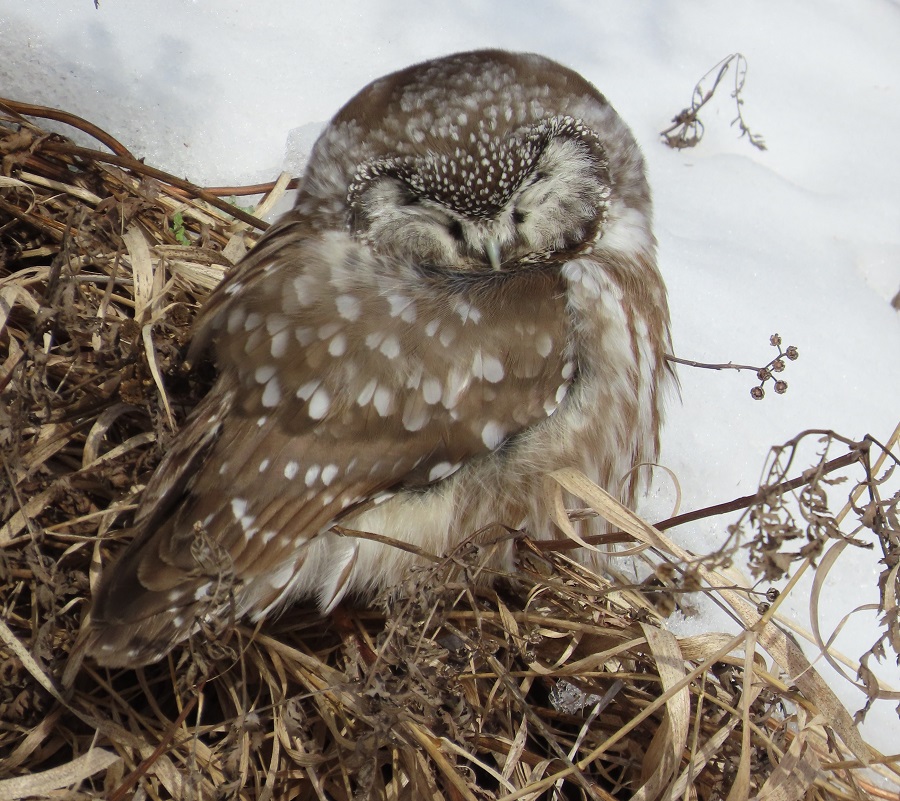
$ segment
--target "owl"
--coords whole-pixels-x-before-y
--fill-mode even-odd
[[[666,291],[656,263],[650,196],[641,155],[632,134],[602,94],[576,72],[538,55],[480,50],[427,61],[374,81],[352,98],[328,124],[312,151],[293,209],[274,225],[212,295],[199,318],[193,349],[214,345],[219,376],[151,477],[135,515],[133,541],[99,581],[88,626],[87,651],[104,666],[136,666],[156,661],[191,634],[242,615],[259,621],[296,599],[312,598],[325,613],[348,596],[364,601],[398,584],[426,553],[440,555],[492,523],[523,529],[537,539],[557,536],[543,486],[547,472],[571,466],[631,504],[639,486],[633,467],[657,458],[665,392],[672,379],[666,355],[671,346]],[[583,520],[581,534],[598,533],[603,523]],[[352,536],[352,531],[382,534],[380,540]],[[509,551],[493,558],[511,563]]]

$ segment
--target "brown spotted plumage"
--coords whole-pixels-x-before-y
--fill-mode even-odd
[[[364,597],[397,584],[416,560],[407,550],[330,531],[334,524],[391,537],[437,555],[490,522],[525,528],[535,537],[555,536],[541,487],[546,472],[571,465],[631,503],[636,493],[633,466],[656,458],[664,390],[671,377],[665,359],[670,334],[665,289],[656,267],[650,198],[641,157],[631,134],[603,97],[579,75],[539,56],[483,50],[426,62],[373,82],[338,112],[315,145],[293,210],[271,229],[211,298],[201,320],[195,348],[214,341],[220,375],[149,482],[135,518],[136,536],[119,561],[105,572],[94,602],[87,649],[104,665],[138,665],[157,660],[202,625],[247,614],[257,619],[297,598],[312,597],[326,611],[348,594]],[[584,533],[600,530],[598,521],[584,521]]]

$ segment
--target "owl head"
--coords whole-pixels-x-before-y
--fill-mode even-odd
[[[467,272],[506,271],[570,259],[587,252],[602,239],[609,224],[632,208],[645,223],[648,241],[650,201],[639,154],[630,133],[602,95],[578,74],[536,55],[481,51],[434,60],[390,75],[367,86],[341,109],[314,148],[297,207],[305,214],[318,215],[324,228],[343,227],[382,255],[409,259],[422,268]],[[628,188],[627,196],[614,191],[620,184]]]

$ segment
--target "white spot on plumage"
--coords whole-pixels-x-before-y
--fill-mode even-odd
[[[552,339],[546,332],[539,334],[535,342],[535,347],[539,355],[544,358],[548,357],[552,350]]]
[[[231,499],[231,510],[235,519],[241,526],[245,536],[248,538],[252,535],[248,533],[255,520],[255,516],[247,513],[248,505],[248,500],[237,497]]]
[[[481,438],[486,447],[492,450],[498,446],[506,437],[506,428],[497,422],[492,420],[486,423],[481,430]]]
[[[235,334],[240,329],[244,322],[246,314],[242,307],[234,307],[229,313],[227,317],[226,329],[229,334]]]
[[[415,302],[407,296],[398,294],[389,294],[386,298],[390,307],[389,311],[390,317],[400,317],[406,322],[414,322],[416,317]]]
[[[491,355],[484,355],[482,358],[482,373],[484,378],[491,383],[497,383],[503,379],[505,375],[505,371],[503,365],[498,358]]]
[[[454,310],[464,324],[469,321],[477,324],[481,319],[482,315],[480,310],[465,301],[459,301],[455,307]]]
[[[434,377],[428,376],[422,383],[422,391],[423,397],[426,403],[433,405],[440,401],[443,389],[440,381]]]
[[[443,461],[436,464],[430,469],[428,477],[429,482],[439,481],[449,476],[458,470],[461,465],[457,463],[452,463],[447,461]]]
[[[450,371],[444,386],[444,391],[441,398],[441,404],[448,410],[453,409],[458,403],[464,392],[468,389],[472,373],[455,368]]]
[[[321,481],[325,486],[329,486],[337,475],[339,471],[337,464],[328,464],[322,468],[321,475]]]
[[[373,403],[379,415],[383,417],[387,416],[390,412],[392,408],[394,398],[393,393],[388,387],[378,386],[374,393],[373,399]]]
[[[287,330],[281,330],[272,336],[270,347],[270,352],[273,358],[279,359],[283,357],[287,351],[287,347],[289,339],[289,334]]]
[[[261,399],[262,405],[266,408],[272,408],[278,405],[281,399],[281,390],[279,381],[277,377],[273,377],[267,382]]]
[[[233,516],[238,520],[246,514],[248,503],[246,499],[236,497],[231,499],[231,508]]]
[[[263,321],[262,315],[256,312],[252,312],[244,319],[244,330],[248,332],[252,331],[259,327]]]
[[[255,381],[260,384],[266,384],[275,374],[277,368],[273,365],[262,365],[264,366],[257,367],[254,373]]]
[[[346,336],[342,333],[338,333],[331,340],[328,348],[329,354],[335,357],[340,357],[346,352],[347,342]]]
[[[298,462],[292,460],[287,462],[284,468],[283,473],[286,479],[292,481],[296,476],[299,470],[299,466]]]
[[[378,386],[377,380],[373,378],[368,381],[357,397],[356,401],[358,406],[365,406],[371,401]]]
[[[353,295],[341,294],[335,300],[335,304],[339,315],[345,319],[352,322],[358,320],[361,313],[361,305],[359,299]]]
[[[270,458],[264,458],[259,464],[258,471],[262,473],[266,471],[270,464]]]
[[[379,348],[380,352],[390,359],[395,359],[400,353],[400,344],[398,338],[392,334],[385,337]]]
[[[409,431],[420,431],[431,419],[431,414],[426,407],[415,403],[410,403],[404,410],[402,420],[405,429]]]
[[[561,271],[563,276],[570,284],[578,288],[591,299],[597,299],[601,297],[602,293],[600,284],[594,272],[594,268],[585,262],[576,260],[566,263]]]
[[[313,485],[318,479],[320,471],[320,466],[317,464],[312,464],[307,470],[304,478],[304,482],[307,487],[312,487]]]
[[[309,416],[313,419],[320,420],[325,417],[329,410],[331,405],[331,398],[329,393],[325,387],[319,387],[310,398],[308,410]]]

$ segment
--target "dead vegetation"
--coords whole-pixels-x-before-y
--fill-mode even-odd
[[[497,529],[496,538],[518,540],[518,570],[480,582],[485,545],[463,544],[371,610],[345,608],[326,621],[302,605],[255,631],[238,621],[220,641],[197,637],[160,664],[136,671],[105,671],[89,663],[66,673],[70,651],[100,568],[116,549],[135,498],[179,424],[210,385],[211,365],[181,369],[191,322],[207,293],[253,241],[259,229],[250,215],[134,160],[124,147],[94,129],[114,155],[87,150],[37,127],[0,100],[0,606],[0,798],[221,799],[671,799],[895,799],[900,780],[898,756],[884,758],[860,738],[853,719],[776,618],[780,598],[742,580],[731,565],[747,543],[765,581],[836,561],[835,551],[863,540],[882,549],[881,604],[886,636],[865,659],[898,649],[898,497],[893,472],[898,434],[882,448],[828,438],[827,447],[847,450],[840,469],[851,476],[852,504],[832,515],[825,492],[836,470],[824,445],[821,461],[792,484],[792,444],[777,454],[773,471],[733,528],[734,540],[710,560],[697,559],[572,471],[549,476],[548,491],[568,490],[614,523],[650,567],[643,582],[595,575],[568,557],[573,542],[535,543],[522,533]],[[695,592],[708,593],[737,620],[739,632],[676,636],[666,628],[665,615]],[[875,789],[863,765],[878,769],[891,791]],[[864,679],[871,699],[892,691]],[[805,546],[784,557],[785,546],[800,540]]]
[[[742,95],[745,85],[748,66],[746,58],[739,52],[728,55],[714,66],[696,83],[692,92],[691,104],[672,118],[671,125],[659,133],[663,142],[669,147],[680,150],[697,146],[705,134],[705,127],[699,116],[701,109],[710,101],[730,70],[733,72],[733,88],[730,95],[734,101],[736,115],[731,124],[738,127],[740,138],[746,137],[751,145],[761,151],[767,150],[764,138],[750,130],[743,117],[744,100]]]

